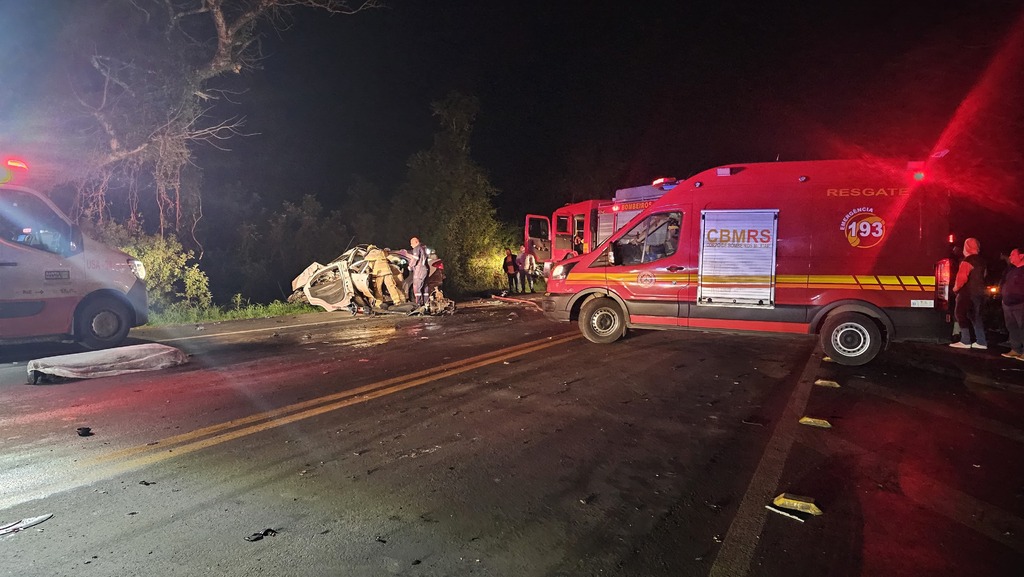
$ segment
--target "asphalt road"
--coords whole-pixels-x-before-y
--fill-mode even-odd
[[[446,318],[364,317],[330,314],[132,332],[135,339],[175,345],[191,354],[189,365],[152,373],[34,385],[25,385],[25,361],[74,349],[5,347],[0,354],[0,525],[52,512],[51,520],[0,539],[0,575],[439,575],[549,576],[590,575],[1020,575],[1024,553],[1024,363],[986,356],[978,371],[944,363],[952,353],[937,347],[897,348],[869,367],[850,369],[822,361],[812,338],[696,332],[638,332],[613,345],[591,345],[572,326],[549,323],[529,304],[480,302]],[[765,509],[782,492],[813,498],[821,516]],[[799,424],[805,415],[828,422],[830,429]],[[267,529],[275,531],[254,542],[244,538]],[[93,437],[76,436],[81,426],[92,427]]]

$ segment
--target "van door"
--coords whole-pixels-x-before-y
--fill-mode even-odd
[[[525,235],[527,247],[532,250],[538,262],[545,262],[551,260],[552,247],[551,244],[550,220],[547,216],[528,214],[526,217]]]
[[[28,247],[0,242],[0,338],[20,338],[70,333],[72,315],[79,298],[75,293],[71,279],[71,270],[65,259],[59,255]]]
[[[681,209],[649,214],[608,246],[611,264],[606,270],[608,287],[617,292],[626,302],[630,325],[659,325],[686,326],[685,307],[682,302],[688,290],[690,282],[688,234],[683,230],[685,212]]]
[[[71,268],[65,255],[71,254],[73,227],[36,196],[23,191],[7,189],[0,196],[0,338],[19,338],[68,333],[71,329],[71,318],[78,299],[73,285]]]

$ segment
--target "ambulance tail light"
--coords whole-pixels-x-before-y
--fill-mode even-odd
[[[952,264],[951,259],[947,258],[941,260],[936,263],[935,272],[937,308],[945,309],[951,295],[950,285]]]

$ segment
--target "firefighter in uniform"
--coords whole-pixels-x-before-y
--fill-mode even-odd
[[[391,250],[386,248],[382,249],[371,247],[367,254],[366,260],[372,262],[372,274],[374,279],[376,306],[380,306],[384,299],[383,287],[386,287],[394,305],[404,304],[405,300],[396,283],[392,266],[388,257]]]

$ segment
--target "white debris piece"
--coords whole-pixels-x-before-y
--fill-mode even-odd
[[[186,354],[180,350],[166,345],[151,343],[51,357],[29,361],[27,371],[30,378],[38,373],[68,378],[95,378],[157,370],[187,363],[188,359]]]

